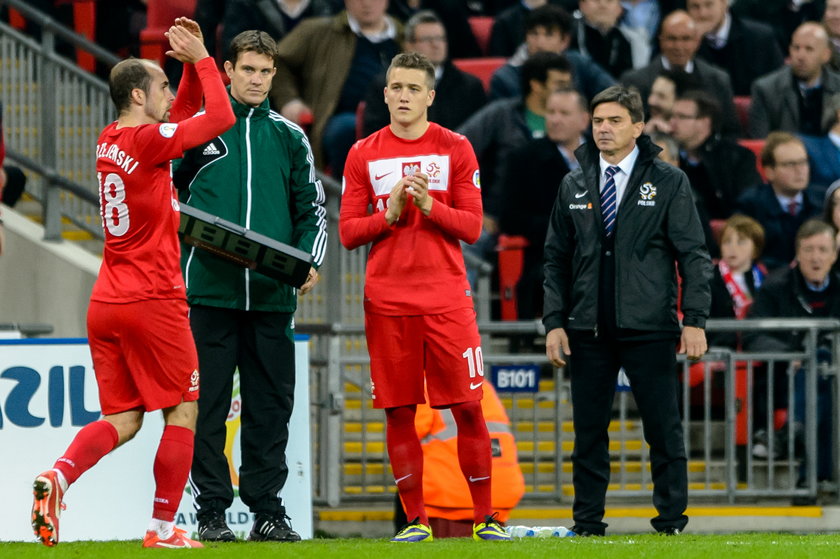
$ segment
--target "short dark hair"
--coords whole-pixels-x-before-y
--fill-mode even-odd
[[[278,57],[277,46],[273,38],[267,33],[263,31],[253,30],[247,30],[240,33],[233,38],[227,49],[227,59],[231,64],[235,66],[240,54],[246,52],[254,52],[258,54],[269,56],[276,65]]]
[[[424,24],[436,24],[443,25],[443,23],[439,17],[432,10],[421,10],[417,12],[406,21],[403,32],[405,41],[412,42],[415,40],[415,34],[417,26]]]
[[[735,214],[726,220],[722,229],[720,238],[721,244],[723,239],[730,230],[745,238],[752,240],[754,247],[753,260],[757,259],[763,251],[765,243],[765,232],[763,226],[756,220],[748,216],[739,214]]]
[[[788,132],[778,131],[774,131],[769,133],[765,140],[765,143],[760,155],[761,162],[763,167],[775,167],[775,151],[779,146],[790,143],[795,143],[804,147],[803,142],[796,136]]]
[[[122,114],[131,106],[131,92],[135,89],[140,89],[148,96],[150,91],[151,77],[147,66],[152,62],[131,57],[118,63],[111,70],[109,76],[109,92],[118,114]]]
[[[675,87],[675,96],[678,97],[689,91],[702,89],[704,85],[703,81],[697,77],[696,73],[689,73],[683,70],[673,68],[669,70],[664,70],[659,73],[657,77],[662,77],[672,82]]]
[[[819,218],[812,218],[807,220],[801,225],[796,234],[795,241],[795,246],[797,250],[803,240],[810,238],[823,233],[828,234],[835,243],[836,245],[836,230],[833,225]]]
[[[538,8],[531,10],[525,17],[524,25],[526,34],[532,31],[538,27],[544,27],[547,31],[559,30],[562,35],[570,35],[573,25],[573,19],[569,12],[558,6],[551,4],[547,4]]]
[[[594,115],[594,111],[598,105],[605,103],[615,102],[627,109],[633,123],[642,122],[644,118],[644,110],[642,100],[638,90],[634,87],[627,87],[619,85],[614,85],[598,93],[592,100],[590,104],[590,113]]]
[[[560,54],[549,52],[539,52],[534,54],[525,60],[521,67],[520,82],[523,98],[528,96],[531,92],[530,81],[535,80],[545,84],[550,70],[572,73],[572,66],[566,57]]]
[[[431,62],[425,55],[415,52],[401,53],[393,57],[386,73],[386,86],[390,78],[390,74],[393,68],[417,69],[425,72],[427,77],[427,85],[430,90],[435,88],[435,70],[434,66]]]
[[[677,100],[690,101],[695,104],[698,118],[710,118],[712,133],[717,132],[720,124],[721,116],[721,109],[719,101],[716,98],[706,91],[694,89],[683,93],[677,97]]]

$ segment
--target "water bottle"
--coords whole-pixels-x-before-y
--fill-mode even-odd
[[[513,538],[517,538],[536,537],[541,538],[562,537],[566,537],[573,534],[568,529],[562,526],[552,527],[538,527],[518,526],[508,526],[505,528],[508,534]]]
[[[561,537],[565,537],[569,534],[569,530],[561,525],[556,527],[539,527],[535,528],[535,536],[540,538]]]
[[[505,529],[508,534],[513,538],[533,537],[535,536],[535,532],[533,528],[526,526],[517,525],[513,526],[506,526]]]

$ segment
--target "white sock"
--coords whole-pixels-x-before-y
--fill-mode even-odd
[[[63,473],[59,470],[54,468],[52,471],[56,472],[58,481],[61,489],[62,493],[66,492],[69,486],[68,482],[65,477]]]
[[[174,532],[175,523],[172,521],[168,521],[152,518],[149,525],[148,530],[156,532],[161,539],[165,540],[171,537]]]

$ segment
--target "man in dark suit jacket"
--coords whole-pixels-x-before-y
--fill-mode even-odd
[[[653,60],[648,66],[627,72],[619,80],[623,85],[637,87],[644,101],[648,98],[653,81],[665,70],[676,69],[695,75],[701,83],[705,84],[704,89],[719,99],[722,113],[721,132],[728,135],[737,135],[741,132],[732,98],[733,93],[729,76],[722,70],[702,60],[695,57],[701,38],[695,22],[684,10],[677,10],[668,15],[663,21],[659,38],[661,55]]]
[[[567,87],[551,92],[546,101],[546,136],[532,141],[511,152],[501,185],[503,202],[500,218],[501,233],[524,236],[530,244],[525,248],[522,275],[517,286],[518,318],[522,320],[534,318],[542,315],[543,251],[549,218],[561,181],[569,171],[579,166],[573,151],[584,141],[584,133],[589,129],[589,114],[586,99],[575,88]]]
[[[415,51],[425,55],[436,67],[435,103],[429,108],[428,115],[429,120],[449,129],[455,129],[486,104],[486,96],[483,85],[479,79],[458,69],[448,60],[447,37],[443,23],[433,12],[425,10],[417,13],[409,19],[405,26],[405,52]],[[368,88],[365,98],[365,106],[363,118],[363,135],[366,136],[390,124],[390,116],[387,105],[382,102],[386,81],[384,73],[376,77]]]
[[[777,69],[784,64],[784,57],[770,26],[734,15],[730,12],[727,0],[687,0],[686,5],[688,12],[696,22],[703,38],[697,56],[725,70],[729,75],[735,95],[745,96],[750,95],[752,82],[759,77]]]
[[[671,114],[671,134],[680,144],[680,167],[688,176],[696,199],[698,212],[703,223],[708,248],[714,258],[720,254],[710,226],[710,221],[728,219],[735,211],[737,198],[744,190],[762,182],[757,170],[753,152],[734,141],[719,134],[719,107],[715,98],[704,91],[690,91],[681,95],[674,103]]]
[[[821,216],[823,202],[822,197],[809,188],[809,165],[806,150],[800,139],[787,132],[772,132],[768,136],[761,154],[762,165],[770,184],[757,185],[743,192],[737,203],[738,211],[755,219],[764,227],[766,244],[762,259],[769,270],[789,266],[795,255],[795,236],[800,226],[809,218]]]
[[[818,23],[810,22],[798,26],[791,39],[789,64],[759,79],[753,84],[749,120],[749,135],[755,138],[763,138],[771,131],[779,130],[810,135],[820,135],[825,132],[823,120],[831,95],[840,92],[840,74],[830,71],[826,66],[831,57],[831,48],[826,30]]]

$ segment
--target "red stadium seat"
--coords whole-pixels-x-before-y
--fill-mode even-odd
[[[742,132],[746,136],[749,130],[749,111],[751,103],[751,96],[734,96],[733,100],[735,107],[737,116]]]
[[[468,20],[471,30],[482,53],[486,56],[489,48],[489,44],[494,18],[489,16],[470,16]]]
[[[140,32],[140,54],[142,58],[158,61],[163,66],[165,59],[165,53],[168,48],[168,42],[164,34],[172,24],[176,17],[193,17],[197,0],[148,0],[147,9],[147,27]]]
[[[500,301],[500,316],[502,320],[514,321],[518,319],[518,312],[516,290],[517,283],[521,277],[523,269],[523,250],[529,243],[525,236],[499,235],[497,246]]]
[[[767,180],[761,161],[761,152],[765,144],[765,139],[739,139],[738,142],[740,145],[749,149],[756,155],[756,167],[763,181]]]
[[[507,59],[503,57],[484,57],[486,58],[458,59],[453,59],[453,64],[461,70],[471,74],[479,78],[482,82],[486,91],[489,91],[490,81],[493,74],[497,69],[506,63]]]

